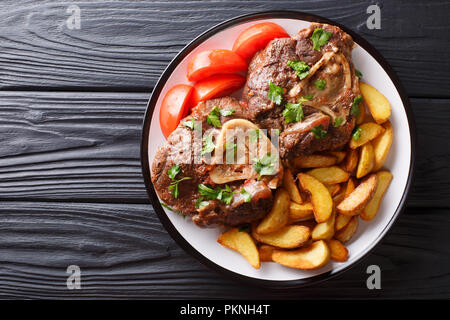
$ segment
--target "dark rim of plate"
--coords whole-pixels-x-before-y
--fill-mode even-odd
[[[193,40],[178,53],[163,72],[156,85],[149,100],[144,118],[141,145],[141,162],[143,176],[147,191],[154,209],[163,225],[172,238],[186,251],[206,267],[222,274],[229,278],[258,286],[277,289],[299,287],[316,283],[335,277],[359,263],[374,249],[394,223],[405,207],[408,194],[412,185],[415,164],[416,146],[416,132],[412,110],[406,93],[394,71],[377,50],[364,39],[353,31],[331,20],[311,14],[295,11],[266,11],[236,17],[223,22],[206,31]],[[160,203],[150,178],[150,164],[148,156],[148,147],[150,126],[154,108],[163,87],[177,65],[200,44],[213,35],[232,26],[248,22],[266,19],[276,19],[279,18],[293,19],[330,24],[337,26],[352,36],[353,40],[373,56],[388,75],[394,84],[400,96],[406,112],[411,136],[411,155],[410,166],[407,183],[400,202],[388,224],[373,242],[366,251],[354,257],[344,266],[339,266],[329,271],[308,278],[293,280],[267,280],[250,277],[229,270],[213,262],[198,251],[179,233],[166,214]]]

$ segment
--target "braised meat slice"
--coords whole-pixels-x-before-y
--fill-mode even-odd
[[[225,97],[200,103],[189,116],[182,120],[176,130],[169,136],[166,144],[159,148],[153,160],[151,175],[152,182],[162,202],[169,206],[172,210],[191,216],[193,221],[201,227],[230,226],[237,226],[255,221],[266,215],[271,208],[273,203],[272,192],[265,179],[255,179],[251,177],[247,179],[230,180],[225,184],[215,184],[211,178],[211,171],[215,168],[214,157],[206,158],[200,157],[205,146],[205,137],[209,134],[219,136],[222,128],[232,119],[246,119],[246,111],[235,98]],[[215,126],[208,116],[218,110],[225,111],[217,113],[220,127]],[[198,190],[200,185],[204,187],[203,194]]]
[[[296,35],[291,38],[276,39],[270,42],[267,47],[256,54],[250,62],[246,83],[243,93],[243,100],[247,103],[249,119],[264,128],[276,128],[281,130],[280,139],[280,156],[284,159],[326,150],[338,149],[348,142],[355,124],[355,117],[351,110],[354,99],[359,95],[359,81],[355,74],[351,58],[351,52],[354,45],[352,38],[339,28],[331,25],[313,23],[310,27],[302,30]],[[300,104],[303,112],[303,116],[293,120],[283,116],[283,111],[288,103],[296,105]],[[270,87],[269,82],[283,90],[281,103],[269,99]],[[314,127],[323,130],[327,135],[321,136],[314,134]],[[310,38],[321,38],[316,43]]]

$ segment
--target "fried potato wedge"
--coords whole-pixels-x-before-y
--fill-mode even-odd
[[[374,166],[375,162],[374,150],[371,142],[368,142],[361,147],[361,150],[358,164],[356,172],[356,176],[358,179],[363,177],[367,175],[367,174],[371,172]]]
[[[350,174],[341,168],[337,166],[332,166],[330,167],[317,168],[307,171],[306,173],[314,177],[322,183],[330,185],[345,182],[349,179],[350,175]]]
[[[343,169],[350,173],[351,174],[353,174],[357,166],[359,157],[358,152],[356,149],[350,149],[348,152],[346,157],[342,165]]]
[[[226,247],[227,247],[238,252],[256,269],[260,268],[260,261],[259,252],[252,237],[246,232],[240,232],[238,228],[231,228],[220,235],[217,241],[219,243]]]
[[[252,234],[253,238],[259,242],[281,248],[296,248],[302,246],[310,238],[311,232],[309,228],[305,226],[297,225],[289,225],[291,226],[286,226],[275,232],[268,234],[258,234],[254,228]]]
[[[337,161],[336,163],[340,163],[344,160],[346,156],[346,152],[344,151],[330,151],[329,154],[335,157],[336,157]]]
[[[338,195],[333,196],[333,201],[335,205],[339,204],[345,197],[345,191],[342,191],[337,194]]]
[[[290,170],[289,169],[285,169],[283,179],[283,185],[289,194],[291,200],[299,204],[303,203],[301,196],[292,174]]]
[[[378,181],[375,193],[371,200],[367,204],[359,216],[364,220],[369,221],[373,219],[376,215],[380,206],[383,197],[385,193],[389,186],[393,176],[389,171],[380,171],[376,173]]]
[[[350,240],[355,233],[356,233],[358,225],[358,216],[353,216],[345,227],[338,231],[336,231],[334,237],[338,240],[342,242],[346,242]]]
[[[291,201],[289,211],[289,219],[292,221],[305,220],[309,219],[314,218],[314,215],[313,208],[312,204],[308,202],[308,203],[299,204]]]
[[[335,213],[333,212],[329,219],[327,221],[317,224],[312,231],[311,236],[313,240],[328,240],[332,238],[334,234],[335,230]]]
[[[330,259],[331,254],[327,244],[322,240],[318,240],[320,241],[313,242],[310,246],[296,250],[292,251],[274,250],[272,257],[273,261],[285,266],[305,270],[310,270],[317,269],[327,264]]]
[[[341,188],[340,184],[334,184],[330,185],[326,184],[325,185],[329,191],[331,196],[333,197],[337,194],[338,194],[341,189]]]
[[[328,245],[331,253],[331,259],[336,261],[339,262],[344,262],[348,260],[348,254],[349,254],[348,250],[344,244],[338,240],[334,239],[332,239],[328,241]]]
[[[313,155],[302,156],[296,157],[293,161],[293,165],[294,167],[299,169],[304,168],[311,168],[326,167],[331,166],[337,163],[337,158],[331,155],[321,154],[311,154]]]
[[[349,143],[349,147],[352,149],[355,149],[359,147],[376,138],[380,135],[385,131],[384,127],[376,123],[372,122],[362,124],[362,125],[358,127],[361,129],[361,133],[360,137],[356,140],[352,138]]]
[[[258,225],[255,231],[260,234],[266,234],[271,233],[280,229],[287,224],[289,218],[289,214],[290,200],[289,194],[284,188],[280,188],[276,191],[274,199],[274,203],[270,211],[262,220]]]
[[[258,248],[259,252],[260,260],[262,262],[269,262],[273,261],[272,258],[272,254],[273,252],[276,248],[272,246],[263,244]]]
[[[303,190],[304,190],[311,195],[311,201],[313,208],[315,218],[316,222],[320,223],[325,221],[329,219],[332,213],[333,209],[333,201],[330,194],[328,190],[320,181],[313,177],[307,174],[299,173],[298,176],[300,184]]]
[[[338,204],[336,208],[339,213],[350,216],[359,214],[360,212],[371,199],[375,192],[377,185],[377,174],[372,174],[357,186],[354,191],[349,194],[342,202]]]
[[[349,222],[351,220],[352,216],[342,215],[343,214],[338,214],[336,215],[335,224],[335,231],[340,230],[346,226]]]
[[[392,144],[393,142],[394,134],[392,126],[390,121],[386,121],[382,126],[386,129],[382,134],[372,141],[372,143],[374,150],[374,166],[373,171],[377,171],[381,169],[385,162]]]
[[[369,109],[372,116],[379,125],[384,122],[390,117],[391,113],[391,107],[389,102],[386,97],[382,94],[376,89],[370,85],[364,82],[360,82],[360,91]]]

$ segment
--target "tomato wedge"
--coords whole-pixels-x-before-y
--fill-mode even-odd
[[[235,41],[233,47],[233,51],[235,52],[247,61],[251,59],[256,52],[266,47],[267,44],[272,40],[276,38],[283,38],[290,37],[288,33],[280,26],[274,23],[270,22],[265,22],[263,23],[255,24],[242,32]]]
[[[163,134],[166,138],[176,129],[181,119],[186,115],[189,108],[189,104],[191,95],[193,91],[193,87],[189,85],[183,84],[178,84],[169,89],[164,97],[162,101],[159,117],[160,121],[160,127]]]
[[[217,74],[227,74],[239,72],[247,70],[247,64],[242,57],[230,50],[222,49],[214,49],[200,52],[190,60],[188,64],[187,75],[188,80],[193,82],[201,80]]]
[[[243,86],[246,80],[245,77],[235,74],[231,74],[229,75],[223,75],[213,76],[204,80],[198,82],[194,85],[194,89],[192,95],[192,105],[195,106],[201,101],[203,101],[214,98],[225,96],[237,90]]]

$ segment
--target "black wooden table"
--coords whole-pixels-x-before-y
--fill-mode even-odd
[[[450,298],[450,176],[449,171],[450,155],[448,125],[450,116],[450,1],[192,1],[127,1],[110,2],[96,1],[76,2],[70,1],[0,0],[0,298],[147,298],[154,299],[201,298]],[[178,247],[162,227],[146,195],[139,160],[141,125],[147,101],[160,74],[177,52],[197,35],[221,21],[246,13],[281,9],[303,11],[323,16],[343,24],[363,36],[382,53],[398,74],[409,95],[415,115],[419,140],[415,183],[405,211],[379,246],[364,261],[340,276],[312,287],[279,291],[268,291],[234,282],[206,269]],[[372,264],[378,264],[382,271],[382,290],[368,290],[366,268]],[[78,265],[81,269],[81,290],[69,290],[66,285],[68,265]],[[371,3],[381,7],[381,29],[368,29],[366,22],[369,15],[366,10]],[[81,9],[80,29],[69,27],[67,20],[74,12],[67,8],[74,3]]]

